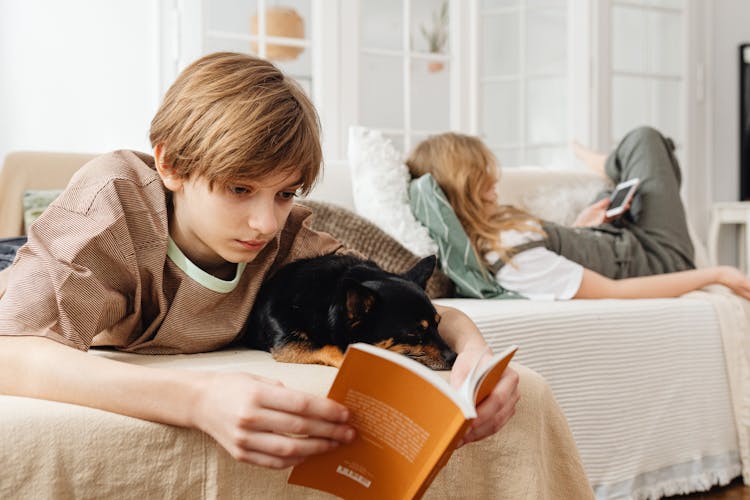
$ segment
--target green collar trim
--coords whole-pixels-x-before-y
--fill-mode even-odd
[[[192,279],[206,288],[219,293],[228,293],[234,290],[237,286],[244,270],[246,266],[245,262],[238,263],[235,277],[230,281],[220,279],[204,271],[187,258],[180,248],[176,244],[170,236],[168,240],[167,256],[183,271]]]

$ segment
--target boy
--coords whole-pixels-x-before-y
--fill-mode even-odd
[[[82,168],[57,200],[34,225],[8,274],[8,287],[0,302],[0,392],[85,405],[153,421],[200,429],[215,438],[236,460],[274,468],[284,468],[354,439],[346,408],[325,398],[286,389],[280,383],[245,373],[202,373],[150,368],[121,363],[84,353],[90,346],[108,346],[136,353],[155,354],[206,352],[226,346],[240,334],[263,278],[291,260],[343,250],[338,242],[305,226],[309,211],[293,204],[295,194],[308,192],[320,171],[321,155],[317,115],[303,91],[268,62],[241,54],[219,53],[203,57],[181,72],[152,122],[150,137],[155,156],[122,150],[97,158]],[[463,313],[441,306],[440,332],[458,355],[451,378],[457,384],[486,345],[474,324]],[[498,431],[513,414],[519,397],[517,373],[509,369],[490,397],[480,406],[478,419],[463,441],[479,440]]]

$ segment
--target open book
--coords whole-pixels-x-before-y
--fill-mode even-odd
[[[350,423],[357,429],[358,435],[354,442],[339,447],[327,453],[310,458],[292,470],[288,482],[318,489],[349,499],[420,498],[448,459],[476,415],[476,405],[492,391],[517,349],[514,345],[480,364],[484,354],[480,355],[460,389],[454,389],[442,375],[405,356],[367,344],[359,343],[350,346],[327,397],[342,403],[351,410]]]

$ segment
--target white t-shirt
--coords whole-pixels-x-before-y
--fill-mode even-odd
[[[529,249],[518,253],[498,271],[495,277],[498,283],[504,288],[517,292],[534,300],[567,300],[574,296],[580,288],[584,267],[541,246]],[[543,239],[540,233],[512,230],[501,232],[501,240],[504,246],[517,246],[528,242]],[[496,251],[485,253],[485,258],[489,264],[494,264],[500,258]]]

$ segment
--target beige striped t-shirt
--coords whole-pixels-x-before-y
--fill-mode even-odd
[[[265,277],[292,260],[335,252],[342,246],[328,234],[314,231],[307,226],[309,209],[295,205],[282,231],[247,266],[239,265],[234,280],[223,281],[205,273],[187,259],[168,236],[168,196],[149,155],[128,151],[118,151],[94,159],[77,172],[64,192],[31,227],[27,244],[19,250],[16,260],[8,272],[6,290],[0,301],[0,334],[44,336],[82,350],[95,346],[112,346],[125,351],[155,354],[206,352],[226,346],[241,333],[259,288]]]

